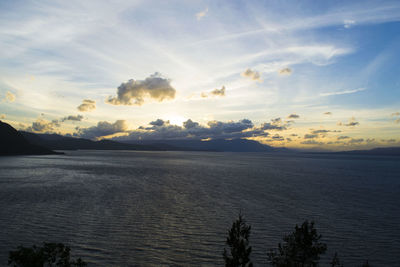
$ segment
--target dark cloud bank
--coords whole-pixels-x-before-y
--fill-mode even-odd
[[[126,135],[114,139],[118,140],[171,140],[186,139],[190,140],[215,139],[234,139],[267,136],[270,134],[261,127],[255,127],[252,121],[245,119],[237,121],[221,122],[223,121],[209,121],[206,125],[202,125],[190,119],[184,122],[182,126],[174,125],[167,121],[158,118],[157,120],[150,122],[148,126],[141,126],[135,130],[128,130],[126,122],[121,120],[113,123],[105,122],[100,122],[95,126],[87,128],[79,128],[75,135],[80,137],[93,139],[104,136],[119,133],[123,133]]]

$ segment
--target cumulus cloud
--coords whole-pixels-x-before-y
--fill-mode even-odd
[[[320,129],[318,130],[312,130],[312,133],[315,134],[325,134],[331,132],[342,132],[339,130],[330,130]]]
[[[296,114],[291,114],[286,118],[291,119],[296,119],[300,118],[300,116]]]
[[[84,99],[82,104],[77,107],[78,110],[82,112],[88,112],[96,109],[96,102],[94,100]]]
[[[399,124],[400,123],[400,119],[396,119],[395,122],[395,123]]]
[[[337,141],[331,142],[326,143],[329,144],[333,144],[347,146],[351,146],[365,144],[365,143],[368,144],[376,143],[374,138],[370,139],[371,138],[366,139],[362,138],[351,138],[348,136],[339,136],[338,138],[337,136]]]
[[[225,85],[224,87],[223,85],[221,89],[215,89],[208,93],[207,92],[203,92],[201,93],[201,97],[205,98],[210,96],[212,97],[217,96],[221,96],[221,97],[225,96],[225,92],[226,90]]]
[[[157,119],[156,121],[153,121],[149,123],[150,125],[157,126],[163,126],[164,124],[168,124],[169,122],[170,121],[165,121],[161,119]]]
[[[82,115],[70,115],[68,116],[67,116],[61,119],[61,122],[68,121],[66,120],[75,121],[80,121],[84,118],[83,117]]]
[[[208,11],[208,6],[206,9],[200,12],[196,13],[196,15],[195,15],[198,21],[199,20],[200,20],[207,15]]]
[[[392,144],[397,142],[397,140],[395,139],[383,139],[380,141],[387,143]]]
[[[324,138],[326,137],[328,133],[332,133],[341,132],[340,130],[332,130],[320,129],[316,130],[310,129],[311,131],[311,135],[317,135],[319,137]]]
[[[70,115],[59,119],[55,119],[51,121],[46,120],[42,118],[39,118],[29,126],[27,128],[25,125],[21,126],[21,129],[25,131],[39,133],[55,133],[55,128],[61,127],[61,122],[64,122],[68,120],[73,121],[80,121],[84,118],[83,117],[82,115]],[[40,116],[44,116],[43,112]]]
[[[355,126],[359,125],[359,122],[353,121],[351,122],[350,122],[346,124],[343,125],[347,126]]]
[[[358,144],[363,142],[365,140],[363,138],[359,138],[357,139],[353,138],[349,140],[348,143],[349,144]]]
[[[32,123],[32,125],[24,129],[24,130],[29,132],[44,133],[49,133],[54,132],[54,128],[59,127],[60,127],[58,120],[48,121],[40,118],[38,119]]]
[[[199,124],[200,123],[194,122],[190,119],[189,119],[183,123],[184,128],[189,129],[194,128],[199,126]]]
[[[346,123],[338,122],[338,125],[341,126],[346,126],[351,127],[358,126],[359,124],[353,116],[352,118],[350,118],[348,123]]]
[[[13,92],[7,91],[5,96],[5,100],[6,102],[10,102],[10,103],[15,101],[16,100],[16,96],[12,93]]]
[[[212,92],[211,90],[211,95],[218,96],[225,96],[225,86],[221,86],[223,87],[220,89],[214,89]]]
[[[338,140],[336,141],[330,141],[326,143],[327,145],[340,144],[345,145],[345,142],[343,141]]]
[[[278,73],[281,75],[291,75],[292,71],[290,68],[286,67],[287,68],[280,69]]]
[[[304,137],[304,139],[311,139],[316,138],[319,136],[316,134],[305,134]]]
[[[210,128],[216,131],[221,132],[229,133],[240,132],[247,129],[254,127],[253,122],[247,119],[244,119],[237,122],[232,121],[228,122],[224,122],[213,120],[214,121],[209,121],[207,124]]]
[[[136,105],[140,106],[144,104],[145,98],[150,98],[161,102],[167,99],[175,99],[176,90],[171,86],[169,79],[163,78],[160,73],[155,73],[148,77],[144,80],[136,80],[132,79],[120,85],[117,90],[117,96],[115,97],[110,96],[106,100],[107,103],[115,105]]]
[[[375,142],[375,138],[367,138],[366,141],[368,143],[374,143]]]
[[[262,80],[261,81],[261,76],[259,72],[254,70],[251,70],[249,67],[248,69],[241,73],[241,76],[248,78],[252,80],[261,82]]]
[[[271,123],[263,123],[261,127],[264,130],[286,130],[286,127],[284,126],[275,125]]]
[[[278,134],[274,134],[276,135],[273,135],[269,141],[284,141],[285,139],[284,137]]]
[[[126,121],[124,120],[118,120],[113,123],[110,123],[106,121],[102,121],[98,122],[96,126],[94,126],[87,128],[82,128],[78,127],[76,133],[74,133],[74,136],[91,139],[96,139],[104,136],[113,135],[113,134],[127,132],[128,130],[128,125]]]
[[[325,144],[323,142],[319,142],[314,140],[307,140],[302,142],[301,143],[301,144],[310,145],[321,145]]]
[[[284,123],[281,119],[282,118],[274,118],[276,119],[272,119],[271,122],[267,123],[263,123],[261,126],[261,129],[266,130],[277,130],[279,131],[286,130],[289,125],[288,123]]]

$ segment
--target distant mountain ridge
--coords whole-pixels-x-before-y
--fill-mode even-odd
[[[21,131],[21,133],[30,143],[46,147],[50,149],[57,150],[77,150],[81,149],[96,150],[164,150],[148,145],[143,145],[127,144],[114,141],[110,140],[106,140],[94,141],[88,139],[71,137],[54,134],[37,134],[29,132]]]
[[[87,139],[63,136],[56,134],[36,134],[34,133],[21,131],[21,134],[31,143],[55,150],[76,150],[80,149],[105,150],[133,150],[156,151],[205,151],[228,152],[266,152],[287,151],[284,149],[274,148],[270,146],[262,144],[256,141],[243,139],[225,140],[220,139],[207,141],[195,140],[154,140],[138,141],[130,140],[124,141],[106,140],[94,141]]]
[[[46,148],[39,145],[33,144],[28,141],[24,136],[10,125],[1,121],[0,122],[0,156],[13,155],[39,155],[54,154],[58,154],[58,153]]]
[[[355,150],[347,151],[333,152],[331,153],[340,154],[345,154],[364,155],[379,155],[396,156],[400,156],[400,147],[378,147],[380,148],[375,148],[368,150]]]
[[[130,144],[134,143],[139,144],[152,144],[156,146],[167,146],[175,148],[174,150],[181,150],[204,151],[229,152],[267,152],[288,151],[284,148],[276,148],[266,145],[265,145],[253,140],[241,139],[226,140],[222,139],[214,139],[206,141],[196,140],[146,140],[138,141],[134,140],[120,141],[122,142]]]

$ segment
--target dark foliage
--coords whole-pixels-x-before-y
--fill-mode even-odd
[[[15,267],[42,267],[46,266],[73,267],[80,267],[87,266],[87,264],[79,258],[75,261],[71,261],[70,256],[70,248],[61,243],[44,243],[43,247],[39,247],[35,246],[28,248],[21,246],[18,247],[17,250],[9,252],[9,256],[8,265],[11,265]]]
[[[326,244],[320,242],[321,236],[314,227],[314,222],[305,221],[300,228],[297,224],[294,232],[288,235],[283,238],[284,244],[279,243],[278,249],[272,250],[272,248],[268,254],[268,260],[273,266],[282,267],[306,267],[317,266],[321,255],[325,253],[327,249]]]
[[[331,267],[343,267],[343,264],[341,264],[337,253],[335,253],[333,258],[331,262]]]
[[[225,261],[225,267],[252,267],[253,265],[250,260],[250,256],[252,248],[249,245],[249,239],[251,227],[247,225],[241,214],[240,213],[238,219],[233,223],[231,228],[228,233],[226,244],[229,248],[229,254],[226,248],[224,248],[223,257]]]

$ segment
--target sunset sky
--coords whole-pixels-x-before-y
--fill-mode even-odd
[[[250,138],[269,145],[299,148],[340,150],[400,145],[400,1],[156,1],[15,1],[0,1],[0,119],[21,130],[43,133],[57,133],[93,139],[105,138],[130,139],[209,139]]]

